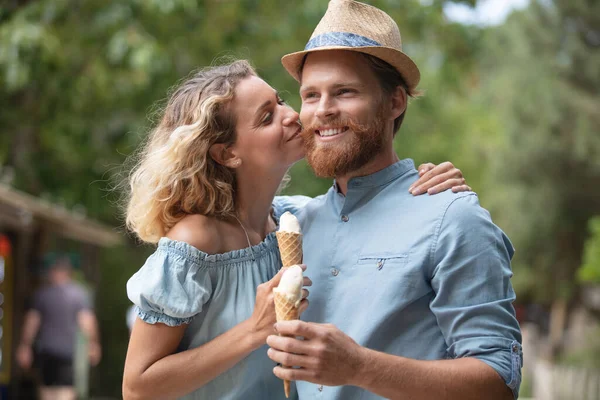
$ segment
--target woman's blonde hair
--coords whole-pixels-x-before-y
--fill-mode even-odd
[[[242,80],[257,73],[245,59],[225,65],[209,67],[199,71],[174,90],[168,101],[161,119],[135,157],[135,165],[128,178],[129,188],[126,201],[126,226],[143,241],[155,243],[172,227],[187,214],[199,214],[223,218],[235,215],[234,195],[236,180],[234,172],[211,158],[209,151],[212,145],[217,143],[231,145],[236,141],[235,129],[236,123],[235,117],[228,106],[233,99],[236,86]]]

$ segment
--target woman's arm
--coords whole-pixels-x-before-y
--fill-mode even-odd
[[[174,354],[183,336],[187,325],[172,327],[162,324],[147,324],[138,318],[134,325],[126,359],[123,383],[123,399],[147,399],[178,398],[202,386],[230,368],[262,344],[259,340],[260,336],[253,329],[248,319],[211,341],[200,347]]]
[[[264,345],[268,335],[273,333],[273,326],[276,321],[275,317],[272,291],[279,283],[282,270],[273,279],[258,286],[254,311],[252,316],[211,341],[197,348],[175,353],[188,325],[183,325],[172,327],[158,323],[153,325],[144,322],[138,318],[133,327],[126,360],[123,383],[123,399],[148,399],[178,398],[201,387],[232,367],[250,353]],[[301,312],[308,306],[307,300],[303,300]],[[310,281],[306,277],[305,283],[310,286]],[[304,296],[309,293],[305,289]]]

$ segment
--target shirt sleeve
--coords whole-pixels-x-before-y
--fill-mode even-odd
[[[87,290],[83,287],[78,285],[77,287],[76,285],[77,301],[77,305],[78,311],[87,310],[91,310],[93,309],[91,300],[90,295]]]
[[[201,312],[204,305],[212,293],[212,287],[209,273],[207,269],[196,262],[171,249],[159,249],[150,256],[140,270],[133,275],[127,283],[127,293],[129,298],[136,306],[137,315],[144,321],[151,324],[160,323],[172,326],[190,323],[195,315]]]
[[[34,292],[30,304],[30,309],[40,312],[42,311],[42,305],[43,301],[42,296],[40,290]]]
[[[474,357],[491,366],[503,379],[517,399],[521,380],[522,355],[520,330],[512,304],[515,299],[515,294],[510,281],[512,274],[510,263],[514,250],[508,238],[492,221],[488,212],[480,206],[475,194],[470,193],[453,199],[441,218],[431,256],[433,260],[432,285],[436,295],[431,304],[431,310],[435,314],[448,346],[448,354],[453,358]]]

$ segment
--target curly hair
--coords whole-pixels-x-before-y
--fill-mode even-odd
[[[128,190],[126,202],[126,226],[143,241],[155,244],[171,228],[186,215],[195,214],[224,218],[235,215],[234,193],[236,186],[236,178],[233,171],[212,159],[209,152],[212,144],[232,145],[236,139],[235,127],[236,123],[235,117],[228,106],[232,101],[237,84],[246,78],[257,74],[248,61],[240,60],[226,65],[209,67],[198,71],[174,90],[168,101],[160,120],[134,158],[135,165],[128,178]]]

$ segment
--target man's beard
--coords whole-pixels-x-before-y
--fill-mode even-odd
[[[343,135],[352,135],[351,138],[342,139],[346,143],[322,143],[317,146],[315,132],[319,125],[304,126],[301,134],[304,141],[307,161],[317,176],[330,178],[344,176],[363,167],[382,151],[384,144],[385,117],[381,106],[377,106],[378,111],[374,118],[365,124],[360,124],[348,117],[327,121],[328,126],[349,128]]]

